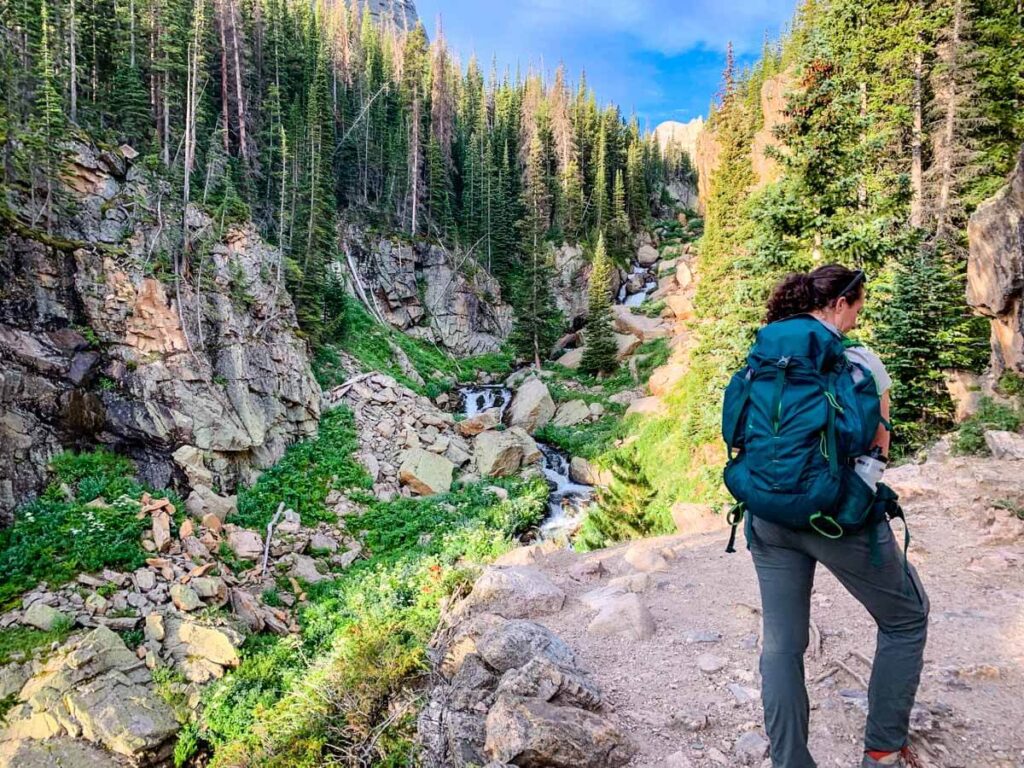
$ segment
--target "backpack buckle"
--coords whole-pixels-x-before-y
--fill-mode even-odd
[[[783,369],[787,369],[791,361],[791,356],[785,356],[779,358],[775,364],[778,368]]]

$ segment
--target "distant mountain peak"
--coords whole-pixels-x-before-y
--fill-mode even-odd
[[[408,30],[414,27],[419,18],[414,0],[369,0],[369,7],[372,14],[380,20],[391,18],[399,28]]]

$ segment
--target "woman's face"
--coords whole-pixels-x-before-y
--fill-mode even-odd
[[[841,332],[846,333],[852,330],[856,327],[859,314],[863,308],[865,303],[865,290],[862,288],[857,299],[851,305],[845,297],[840,297],[837,301],[835,307],[835,319],[833,323]]]

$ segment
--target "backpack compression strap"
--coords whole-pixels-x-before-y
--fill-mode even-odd
[[[726,549],[726,553],[735,553],[735,543],[738,525],[743,521],[745,510],[745,502],[739,502],[729,510],[726,516],[726,521],[731,527],[730,537]]]
[[[745,380],[740,394],[738,403],[731,413],[729,422],[724,425],[723,434],[727,444],[728,458],[731,460],[736,441],[739,424],[743,411],[749,397],[754,377],[754,371],[748,368],[748,374]]]

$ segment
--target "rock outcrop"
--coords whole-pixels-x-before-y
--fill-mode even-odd
[[[349,382],[326,392],[324,398],[325,408],[343,403],[353,410],[356,421],[360,446],[359,458],[372,476],[374,491],[379,498],[390,498],[398,494],[447,492],[454,472],[470,463],[473,457],[472,430],[465,435],[456,429],[456,423],[452,415],[438,408],[428,399],[403,386],[391,377],[383,374],[355,375]],[[431,454],[442,461],[432,461],[423,454]]]
[[[372,14],[377,18],[384,21],[392,21],[399,29],[410,30],[414,27],[419,19],[415,3],[411,0],[369,0],[367,6]]]
[[[125,645],[118,635],[102,626],[63,648],[46,662],[41,671],[28,681],[17,695],[17,704],[8,716],[6,728],[0,735],[0,742],[41,741],[58,737],[80,738],[144,765],[158,763],[168,757],[179,726],[170,707],[151,690],[151,672]]]
[[[373,312],[384,322],[408,333],[437,343],[459,356],[469,356],[496,351],[512,331],[512,308],[501,299],[501,290],[496,280],[470,256],[425,243],[410,244],[371,236],[351,228],[344,241],[357,270],[359,281]]]
[[[992,369],[997,376],[1006,370],[1024,373],[1024,149],[1007,184],[991,199],[981,204],[971,217],[968,228],[969,245],[967,302],[978,311],[991,319]]]
[[[257,470],[278,460],[289,443],[316,432],[321,392],[310,370],[306,343],[299,337],[292,303],[279,277],[280,252],[263,241],[251,225],[230,227],[221,238],[210,241],[211,220],[191,206],[184,218],[188,234],[206,255],[192,258],[177,281],[167,255],[178,251],[182,214],[164,199],[162,218],[154,219],[133,201],[150,200],[166,192],[123,154],[76,143],[65,175],[75,212],[57,222],[52,236],[13,225],[0,239],[0,285],[4,285],[0,309],[0,524],[9,519],[14,506],[42,489],[48,460],[62,449],[103,445],[133,457],[144,480],[157,487],[189,485],[170,457],[182,445],[191,445],[202,454],[206,470],[223,491],[253,479]]]

